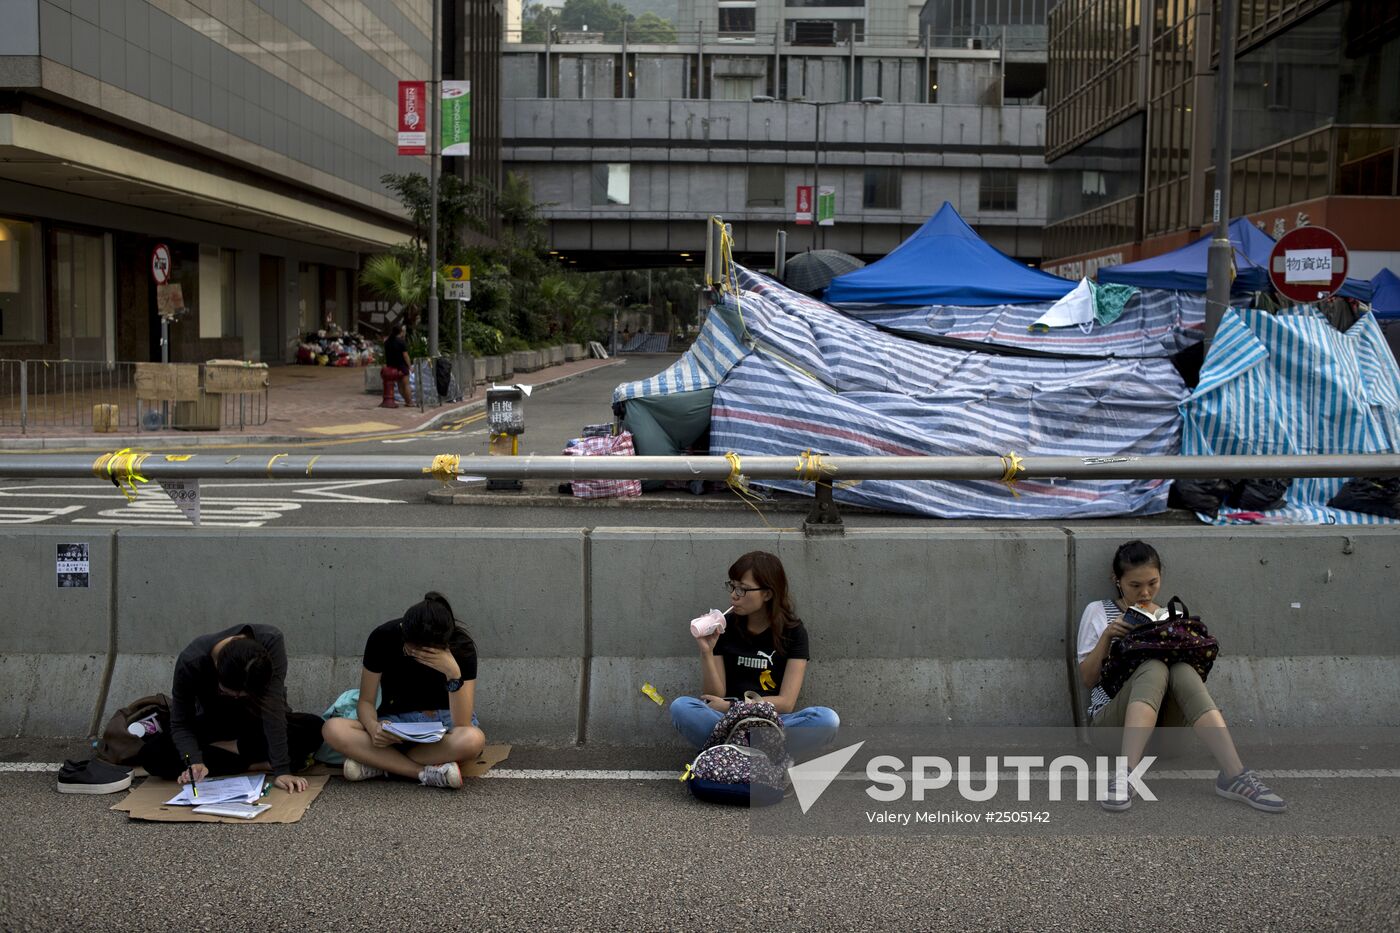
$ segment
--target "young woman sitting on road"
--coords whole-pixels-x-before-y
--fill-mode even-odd
[[[1191,725],[1221,767],[1214,788],[1220,796],[1241,801],[1264,812],[1283,812],[1287,803],[1243,765],[1222,714],[1196,669],[1184,662],[1168,664],[1156,659],[1143,660],[1111,699],[1100,681],[1113,642],[1127,634],[1133,626],[1124,616],[1133,607],[1152,615],[1161,610],[1155,601],[1162,585],[1162,562],[1156,550],[1137,539],[1119,547],[1113,559],[1112,576],[1119,598],[1092,602],[1083,610],[1077,645],[1080,678],[1091,691],[1087,717],[1091,726],[1123,728],[1121,751],[1129,769],[1137,768],[1154,727]],[[1129,809],[1133,796],[1121,776],[1112,778],[1103,807],[1116,812]]]
[[[346,780],[359,781],[390,774],[419,780],[423,785],[460,788],[463,782],[459,762],[474,760],[486,743],[473,712],[478,660],[474,643],[441,593],[428,592],[423,601],[409,608],[402,618],[384,623],[372,631],[366,643],[356,719],[336,718],[326,721],[323,732],[326,743],[346,756],[343,773]],[[435,743],[406,742],[383,729],[388,722],[440,722],[448,729],[446,735]],[[377,708],[374,698],[382,690]]]
[[[733,702],[751,691],[774,705],[784,724],[789,754],[798,760],[822,749],[834,740],[840,721],[835,711],[825,707],[796,708],[810,658],[808,632],[790,602],[786,573],[778,556],[758,550],[744,555],[729,568],[726,585],[731,607],[724,633],[695,638],[701,655],[702,690],[701,697],[679,697],[670,706],[673,723],[690,745],[700,748]]]
[[[250,771],[271,771],[274,785],[292,793],[306,790],[306,781],[290,772],[306,767],[320,742],[320,718],[310,713],[290,713],[286,698],[287,657],[282,632],[270,625],[240,625],[197,638],[177,657],[170,703],[171,729],[148,740],[139,761],[150,773],[163,778],[177,778],[180,783],[198,782],[209,776],[238,774]]]

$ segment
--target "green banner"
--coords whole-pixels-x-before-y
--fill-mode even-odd
[[[444,81],[442,85],[441,102],[441,156],[468,156],[470,152],[470,125],[471,97],[469,81]]]
[[[816,203],[817,224],[824,226],[833,226],[835,222],[836,190],[833,186],[822,185],[819,190]]]

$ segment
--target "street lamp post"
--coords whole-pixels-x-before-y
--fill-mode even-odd
[[[1219,11],[1220,58],[1217,79],[1215,162],[1215,188],[1213,194],[1213,216],[1215,231],[1208,249],[1207,292],[1204,346],[1208,352],[1225,310],[1229,307],[1232,276],[1233,247],[1230,236],[1233,84],[1233,72],[1235,45],[1235,3],[1231,0],[1221,0]]]
[[[811,249],[818,249],[819,226],[818,205],[820,198],[820,124],[822,108],[848,101],[810,101],[800,98],[789,98],[779,99],[770,95],[755,95],[750,99],[755,103],[773,103],[777,102],[808,105],[815,109],[815,127],[813,143],[814,154],[812,208],[812,232]],[[876,96],[866,96],[857,102],[864,105],[883,105],[883,98]]]

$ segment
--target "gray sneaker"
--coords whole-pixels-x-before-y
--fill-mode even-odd
[[[1281,813],[1286,811],[1288,804],[1261,781],[1256,772],[1246,769],[1233,778],[1227,778],[1223,772],[1219,774],[1215,785],[1216,793],[1225,798],[1239,800],[1260,811],[1272,813]]]
[[[444,764],[424,766],[419,775],[420,782],[425,786],[442,787],[457,789],[463,787],[463,781],[460,770],[456,762],[449,762]]]
[[[1127,811],[1132,805],[1132,790],[1125,774],[1119,774],[1109,779],[1105,798],[1100,803],[1102,808],[1109,811],[1116,812]]]

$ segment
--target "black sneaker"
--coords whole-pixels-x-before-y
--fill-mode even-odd
[[[1233,778],[1229,778],[1222,772],[1218,775],[1215,787],[1217,794],[1228,799],[1239,800],[1260,811],[1271,813],[1281,813],[1286,811],[1287,803],[1260,780],[1256,772],[1247,769]]]
[[[57,787],[58,793],[99,795],[119,792],[131,786],[131,769],[94,759],[82,761],[66,760],[59,773]]]

